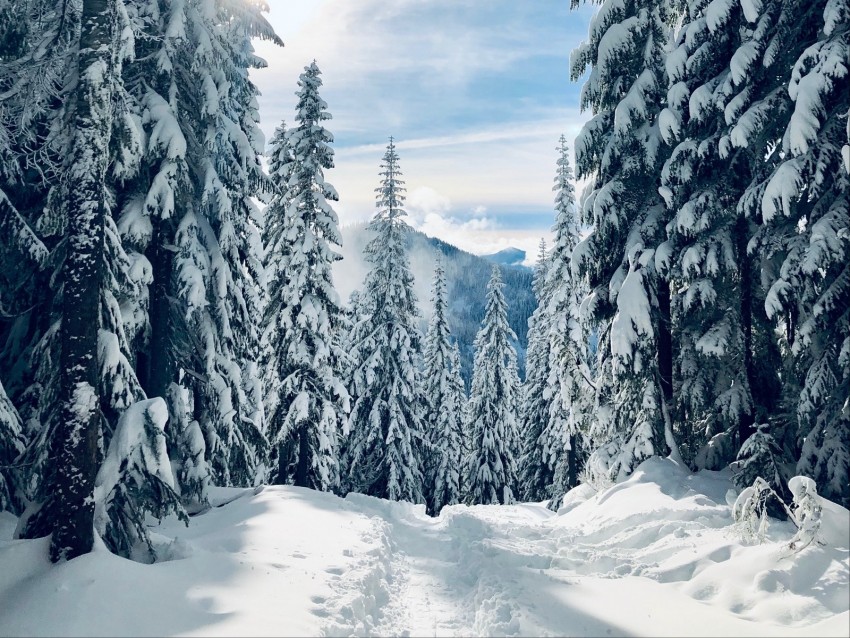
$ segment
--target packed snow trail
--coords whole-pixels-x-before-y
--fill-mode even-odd
[[[499,538],[507,528],[500,527],[498,532],[484,514],[493,508],[474,508],[475,514],[463,507],[448,508],[440,518],[427,517],[423,506],[393,503],[352,494],[347,499],[358,505],[360,511],[373,513],[379,519],[389,524],[393,553],[389,568],[392,578],[388,602],[375,612],[374,635],[450,636],[483,635],[516,635],[519,629],[510,585],[517,582],[517,575],[510,572],[517,568],[524,569],[529,556],[518,562],[499,558],[500,548],[507,539]],[[516,512],[523,523],[515,528],[531,538],[540,534],[535,528],[534,519],[545,520],[552,514],[540,506],[519,506],[505,509],[499,516],[510,520]],[[548,565],[548,558],[542,555],[531,561]],[[351,633],[341,626],[340,634]]]
[[[664,459],[646,461],[629,480],[597,494],[585,486],[571,492],[557,516],[539,504],[445,508],[438,518],[427,517],[422,507],[354,495],[342,498],[298,488],[276,487],[254,490],[215,490],[216,507],[193,518],[188,529],[172,519],[160,526],[154,537],[161,559],[156,565],[144,565],[115,557],[103,549],[65,564],[52,567],[46,559],[46,540],[10,541],[16,520],[0,513],[0,635],[310,635],[511,636],[515,635],[626,636],[850,636],[850,511],[824,501],[823,544],[786,557],[783,548],[794,532],[790,523],[772,522],[766,545],[745,545],[731,522],[728,475],[708,472],[692,475]]]
[[[387,563],[388,585],[386,598],[371,611],[371,633],[375,635],[449,636],[526,635],[850,635],[850,592],[847,542],[840,548],[816,548],[807,556],[781,559],[778,543],[744,547],[732,527],[726,493],[730,487],[727,475],[706,472],[695,476],[664,460],[646,462],[631,480],[594,497],[588,488],[577,489],[559,517],[538,504],[446,508],[437,519],[426,516],[423,507],[351,495],[346,500],[385,524],[393,554]],[[850,523],[847,510],[835,507],[838,527],[829,541],[840,544]],[[343,624],[324,627],[329,635],[351,635],[357,628]],[[778,537],[793,534],[790,524],[774,523]]]

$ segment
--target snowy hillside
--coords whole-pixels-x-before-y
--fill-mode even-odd
[[[0,520],[0,635],[627,635],[846,636],[850,627],[849,551],[850,512],[825,501],[822,537],[829,543],[783,558],[783,548],[794,531],[790,523],[772,522],[765,545],[744,544],[732,523],[727,491],[732,487],[725,473],[689,474],[667,460],[653,459],[642,464],[629,480],[595,495],[584,485],[571,492],[557,516],[540,505],[449,507],[437,518],[426,517],[422,507],[354,495],[344,498],[292,487],[216,490],[217,506],[192,519],[188,529],[175,520],[163,524],[153,539],[162,546],[162,562],[148,566],[117,557],[103,548],[65,564],[51,566],[47,561],[47,539],[10,541],[15,519],[6,512]]]

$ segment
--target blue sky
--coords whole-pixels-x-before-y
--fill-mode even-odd
[[[548,236],[553,217],[551,184],[554,176],[557,138],[563,131],[571,142],[588,116],[577,109],[580,84],[569,82],[569,54],[585,36],[593,8],[570,12],[567,0],[271,0],[268,17],[286,43],[285,49],[258,42],[258,52],[270,66],[252,75],[263,94],[260,103],[264,129],[268,137],[282,118],[292,123],[297,79],[304,66],[315,58],[323,73],[323,95],[334,118],[327,124],[335,137],[336,167],[325,175],[341,194],[337,209],[343,224],[367,219],[373,213],[378,164],[389,134],[396,138],[408,189],[408,211],[414,226],[474,252],[485,253],[509,246],[524,248],[533,257],[540,236]]]

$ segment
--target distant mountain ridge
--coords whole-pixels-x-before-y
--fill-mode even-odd
[[[493,254],[482,255],[483,258],[495,263],[502,265],[520,266],[525,267],[524,263],[528,254],[524,250],[514,247],[510,247]]]
[[[453,336],[458,342],[461,353],[462,375],[468,387],[471,376],[474,353],[473,343],[484,315],[486,290],[493,262],[499,265],[505,286],[505,296],[508,303],[508,321],[517,335],[516,347],[518,355],[521,376],[524,376],[525,351],[527,346],[528,320],[536,305],[532,287],[532,271],[525,266],[503,263],[469,253],[439,239],[430,237],[418,231],[411,231],[409,240],[411,264],[416,282],[415,287],[423,317],[422,328],[424,334],[431,311],[431,287],[436,259],[441,257],[445,266],[448,286],[449,323]],[[342,252],[344,259],[337,263],[334,273],[337,287],[345,301],[352,290],[362,288],[362,281],[369,266],[362,259],[363,250],[369,238],[365,223],[342,228],[344,244]],[[524,250],[510,249],[522,253],[524,259]]]

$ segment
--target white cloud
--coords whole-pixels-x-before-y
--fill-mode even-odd
[[[518,222],[504,223],[501,214],[552,210],[556,139],[563,132],[572,140],[588,116],[580,113],[567,76],[569,50],[585,36],[591,8],[567,14],[566,3],[517,3],[512,0],[391,0],[271,0],[270,20],[287,45],[282,49],[261,41],[256,45],[270,66],[251,75],[263,93],[260,103],[264,129],[269,135],[282,118],[292,124],[298,74],[315,58],[323,72],[323,95],[334,117],[327,125],[336,137],[336,168],[326,171],[327,180],[337,188],[341,199],[335,207],[343,224],[367,220],[374,211],[374,190],[387,135],[395,134],[408,190],[407,208],[414,226],[473,252],[491,252],[510,246],[523,248],[533,257],[540,234],[548,234],[549,221],[542,230],[539,213],[526,230],[511,230]],[[529,86],[528,77],[544,68],[552,74]],[[557,98],[538,96],[539,86],[555,87]]]
[[[421,223],[426,220],[429,216],[441,216],[451,210],[451,202],[448,197],[444,196],[433,188],[426,186],[419,186],[408,193],[405,209],[408,213],[414,225]]]
[[[580,126],[579,118],[564,117],[526,126],[519,126],[514,134],[495,135],[493,131],[465,132],[449,138],[423,138],[409,142],[403,139],[398,141],[400,161],[409,195],[407,207],[413,218],[422,219],[429,211],[464,218],[477,205],[492,211],[513,207],[517,210],[551,210],[553,206],[552,186],[555,172],[556,142],[562,130],[574,137]],[[341,217],[348,223],[368,219],[374,209],[374,188],[378,183],[378,164],[384,149],[383,143],[337,151],[335,168],[327,173],[327,178],[337,188],[346,211]]]

